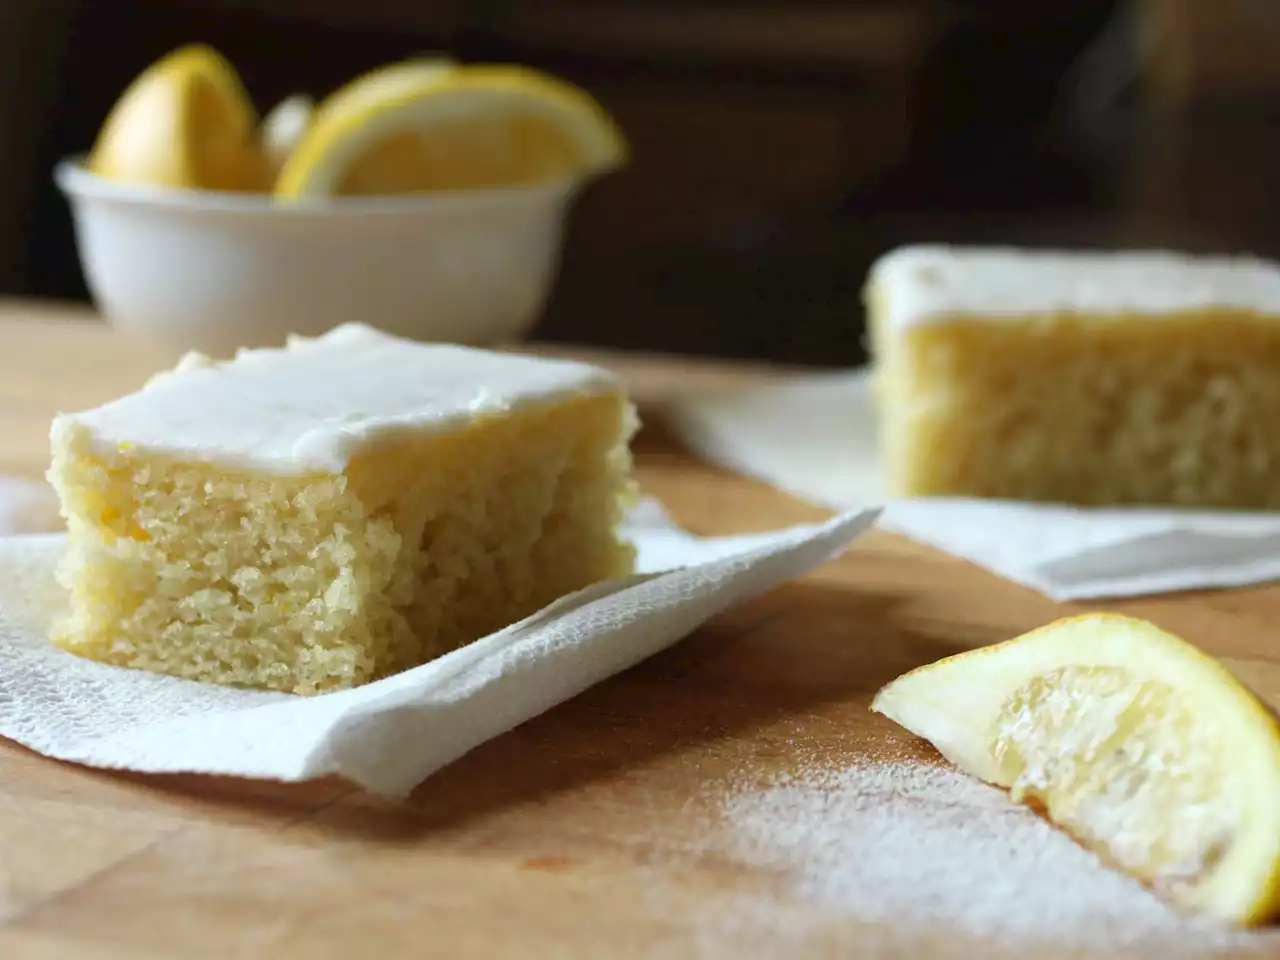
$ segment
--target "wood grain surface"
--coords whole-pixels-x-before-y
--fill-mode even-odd
[[[875,689],[903,671],[947,654],[1012,636],[1071,609],[957,560],[877,531],[841,559],[717,618],[686,641],[471,753],[424,783],[404,804],[374,800],[338,781],[285,785],[205,777],[119,775],[51,761],[0,740],[0,957],[71,960],[118,958],[594,957],[1025,956],[1015,945],[966,940],[956,930],[834,917],[705,841],[723,786],[743,777],[786,773],[802,753],[840,760],[891,754],[937,763],[935,753],[866,709]],[[89,405],[135,387],[164,361],[65,308],[15,304],[0,310],[0,470],[38,476],[45,466],[47,421],[55,411]],[[650,427],[636,444],[641,481],[687,528],[708,534],[765,529],[817,518],[821,513],[751,481],[699,464]],[[1280,589],[1263,587],[1111,603],[1104,606],[1151,618],[1224,658],[1264,695],[1280,696]],[[602,356],[629,377],[642,407],[682,385],[757,376],[742,367]],[[1280,939],[1265,933],[1250,955],[1280,954]],[[747,892],[755,898],[728,923],[714,920]],[[1154,956],[1139,943],[1112,956]],[[1079,956],[1065,948],[1035,956]]]

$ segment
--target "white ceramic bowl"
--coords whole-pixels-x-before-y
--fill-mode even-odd
[[[71,159],[58,165],[55,178],[71,205],[80,260],[93,298],[114,326],[166,348],[228,356],[239,346],[281,345],[288,334],[315,335],[347,321],[362,321],[391,333],[418,339],[481,345],[515,341],[526,335],[538,318],[557,272],[566,217],[579,188],[577,183],[403,197],[345,198],[310,204],[276,205],[269,197],[141,187],[105,180]]]

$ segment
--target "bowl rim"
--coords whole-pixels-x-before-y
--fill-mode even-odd
[[[294,218],[306,218],[379,215],[414,215],[447,208],[567,199],[583,187],[591,177],[577,177],[530,185],[477,189],[444,190],[432,193],[328,198],[321,200],[301,200],[295,203],[278,203],[271,194],[242,193],[156,186],[110,180],[91,171],[84,165],[85,154],[77,154],[62,158],[54,167],[53,179],[63,194],[74,200],[103,200],[154,208]]]

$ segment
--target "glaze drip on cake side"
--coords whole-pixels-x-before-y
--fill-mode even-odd
[[[888,329],[903,329],[967,316],[1000,317],[1045,314],[1128,314],[1152,316],[1216,309],[1280,314],[1280,266],[1251,256],[1193,256],[1167,251],[1141,250],[1109,252],[1016,249],[1001,247],[950,247],[942,245],[912,245],[891,251],[872,265],[869,282],[883,308],[882,320]]]
[[[233,361],[217,362],[195,355],[184,358],[175,369],[155,377],[143,390],[86,412],[60,415],[53,424],[54,439],[70,430],[88,430],[94,449],[107,454],[124,446],[136,452],[278,473],[341,472],[355,452],[380,438],[410,431],[448,431],[480,414],[501,412],[574,395],[596,395],[620,389],[620,381],[611,373],[585,364],[512,355],[453,345],[415,343],[386,335],[362,324],[347,324],[315,339],[292,338],[286,347],[241,351]]]

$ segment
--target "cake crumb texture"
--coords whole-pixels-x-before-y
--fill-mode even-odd
[[[531,614],[556,598],[597,581],[631,572],[635,552],[615,532],[633,495],[628,442],[636,427],[634,412],[621,390],[559,396],[482,414],[449,429],[389,431],[360,446],[342,471],[309,471],[298,475],[168,456],[121,443],[105,451],[88,427],[69,418],[55,424],[51,479],[59,494],[70,537],[58,577],[70,592],[72,610],[53,637],[64,649],[95,660],[203,681],[312,694],[349,688],[428,661]]]

